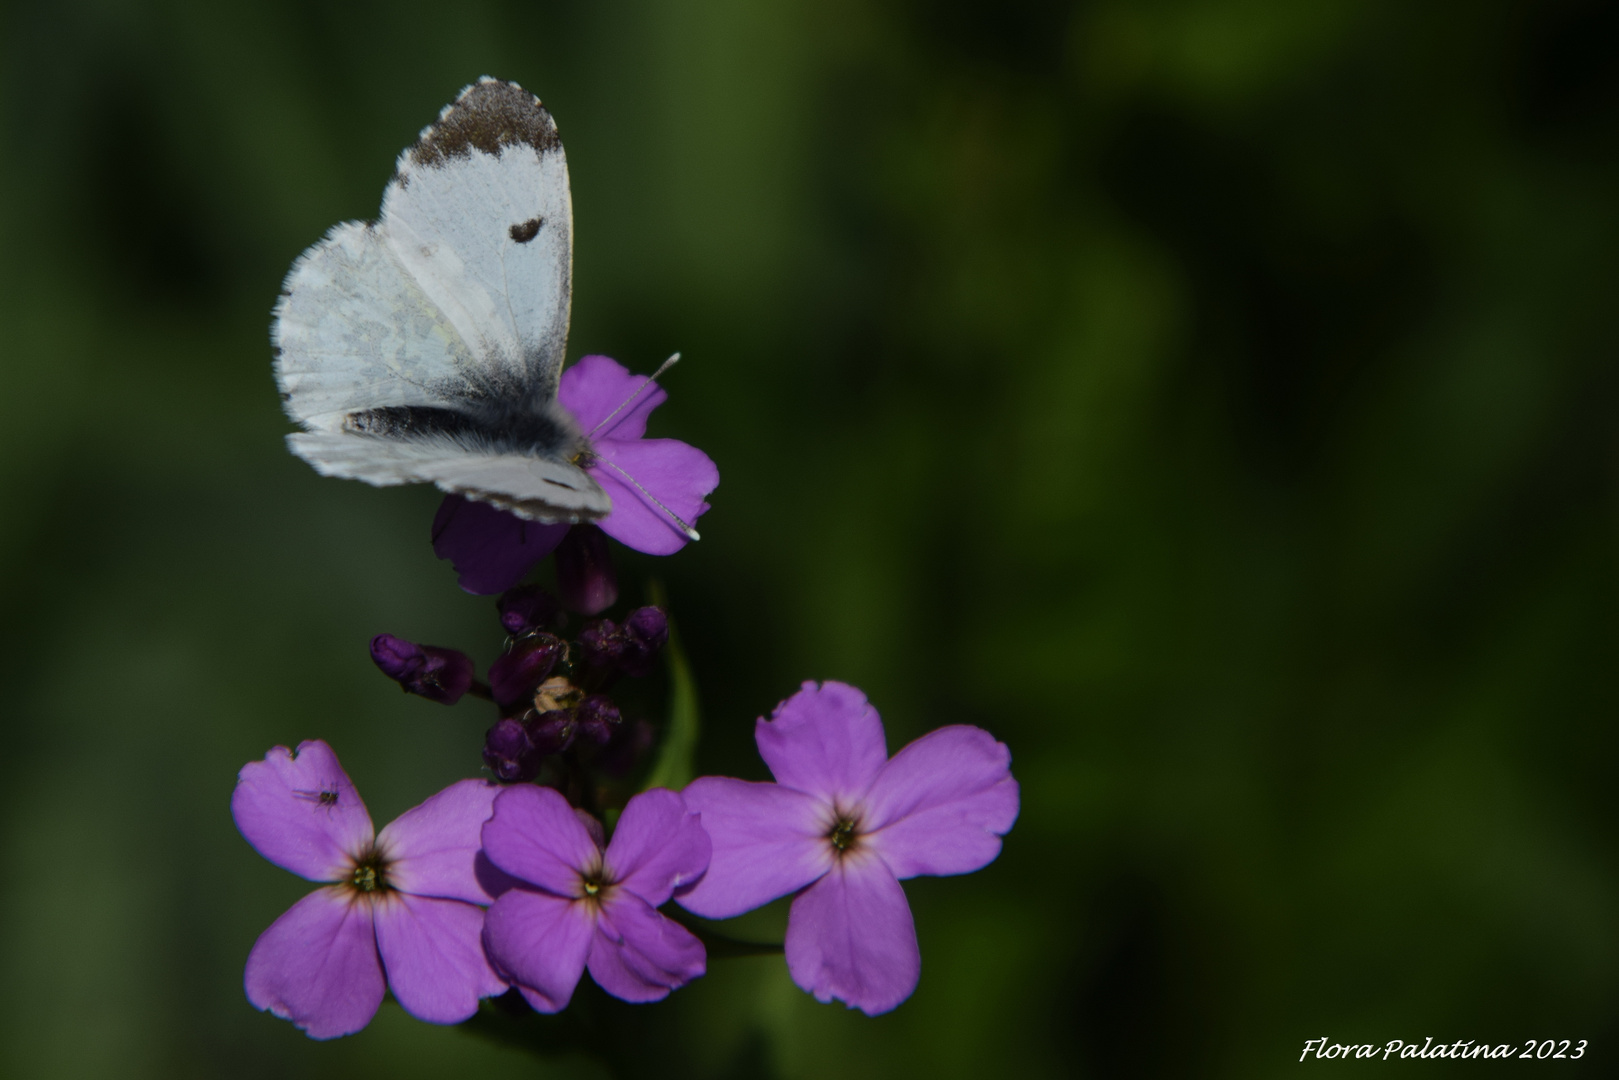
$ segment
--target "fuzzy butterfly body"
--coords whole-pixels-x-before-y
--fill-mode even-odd
[[[554,122],[539,100],[517,85],[486,78],[464,90],[400,157],[376,223],[342,223],[296,261],[285,282],[272,330],[276,376],[286,410],[304,430],[287,437],[292,451],[322,473],[386,485],[423,482],[543,523],[593,521],[611,513],[611,499],[581,465],[589,463],[589,441],[556,398],[568,332],[571,293],[572,209],[565,155]]]

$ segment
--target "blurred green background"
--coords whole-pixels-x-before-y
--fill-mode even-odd
[[[247,1006],[240,969],[255,936],[308,887],[250,850],[227,813],[236,770],[274,743],[332,742],[381,823],[477,765],[485,713],[405,697],[371,668],[364,645],[379,630],[495,656],[493,602],[463,595],[427,545],[435,493],[321,479],[285,451],[267,341],[269,312],[290,261],[337,220],[374,217],[396,155],[461,87],[485,72],[522,82],[553,108],[569,150],[578,237],[571,357],[603,351],[641,371],[682,350],[654,429],[707,449],[724,477],[699,543],[673,559],[620,558],[630,599],[652,573],[667,583],[704,699],[703,770],[761,777],[750,725],[807,677],[857,682],[885,716],[892,749],[939,724],[980,723],[1011,745],[1025,808],[1000,860],[976,876],[909,883],[925,962],[918,992],[875,1021],[802,995],[776,958],[729,961],[646,1015],[670,1073],[712,1077],[1247,1077],[1401,1066],[1296,1064],[1304,1041],[1591,1039],[1585,1061],[1532,1067],[1613,1073],[1619,991],[1619,520],[1619,7],[1581,2],[874,0],[385,4],[68,0],[9,4],[0,16],[0,598],[5,742],[0,758],[0,1074],[22,1077],[601,1075],[580,1058],[544,1062],[386,1007],[364,1034],[322,1045]]]

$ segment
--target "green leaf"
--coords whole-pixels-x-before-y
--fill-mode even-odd
[[[695,682],[681,644],[674,619],[669,617],[669,639],[664,651],[669,674],[669,711],[658,754],[642,790],[660,787],[679,791],[694,777],[696,748],[700,730],[700,716]],[[668,611],[667,597],[660,582],[654,581],[649,584],[649,593],[654,603]]]

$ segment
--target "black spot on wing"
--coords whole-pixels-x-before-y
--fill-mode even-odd
[[[537,98],[514,83],[486,79],[467,88],[422,135],[410,152],[411,161],[420,166],[436,166],[448,159],[469,157],[474,149],[497,157],[505,147],[524,144],[541,153],[562,147],[553,119]]]
[[[543,218],[535,217],[525,222],[510,226],[509,232],[510,238],[518,243],[526,243],[534,239],[543,224]]]

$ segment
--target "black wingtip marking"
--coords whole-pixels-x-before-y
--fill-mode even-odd
[[[518,243],[527,243],[534,239],[544,222],[542,217],[535,217],[525,222],[510,226],[509,233],[511,239]]]
[[[561,142],[553,119],[537,98],[516,84],[489,79],[469,86],[422,135],[410,152],[410,159],[419,166],[438,166],[447,159],[468,157],[474,149],[497,157],[508,146],[526,144],[541,153],[560,148]]]

